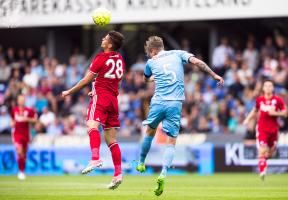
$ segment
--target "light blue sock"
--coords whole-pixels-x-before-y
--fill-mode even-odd
[[[143,141],[142,143],[140,157],[140,161],[138,161],[142,164],[144,164],[146,157],[151,147],[151,144],[153,140],[154,136],[145,136]]]
[[[166,177],[168,168],[170,168],[171,165],[174,157],[175,151],[175,145],[167,145],[165,151],[163,159],[163,161],[161,175]]]

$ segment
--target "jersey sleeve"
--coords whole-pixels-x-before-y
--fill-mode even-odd
[[[147,62],[144,70],[144,76],[148,78],[152,76],[152,72],[150,67],[149,62]]]
[[[100,56],[96,56],[92,62],[89,67],[89,71],[95,74],[99,73],[100,70],[103,65],[103,60]]]
[[[189,59],[190,57],[194,57],[194,54],[188,53],[187,51],[179,50],[175,50],[175,51],[181,59],[183,64],[185,64],[189,63]]]

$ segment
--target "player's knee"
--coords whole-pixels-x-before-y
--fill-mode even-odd
[[[90,120],[88,122],[87,120],[87,125],[88,131],[89,133],[89,130],[93,129],[97,129],[98,131],[100,124],[100,123],[96,121]]]
[[[275,155],[276,149],[277,148],[271,148],[268,153],[268,156],[266,157],[270,158],[273,157],[274,153]]]
[[[259,156],[262,157],[268,157],[269,152],[268,151],[267,147],[260,147],[259,150]]]
[[[24,155],[24,149],[22,147],[18,147],[16,151],[17,151],[17,154],[19,157],[23,157]]]
[[[105,136],[105,141],[108,147],[112,144],[115,143],[117,143],[117,140],[114,138],[106,138]]]
[[[167,144],[170,145],[174,145],[175,147],[176,143],[176,139],[178,138],[174,137],[176,138],[172,137],[168,137]]]

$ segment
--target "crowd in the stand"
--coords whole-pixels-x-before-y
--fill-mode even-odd
[[[211,62],[214,70],[225,79],[225,86],[221,88],[217,87],[216,83],[210,77],[206,76],[193,67],[187,67],[187,71],[185,76],[186,88],[186,99],[184,106],[182,120],[182,127],[184,132],[207,132],[216,134],[225,133],[247,134],[246,137],[252,137],[255,129],[255,121],[251,121],[247,129],[242,123],[246,115],[253,107],[257,96],[261,94],[262,80],[269,79],[275,81],[275,92],[283,98],[287,104],[288,74],[288,50],[287,41],[284,36],[278,34],[272,37],[266,37],[264,41],[258,41],[251,34],[247,39],[244,48],[236,41],[232,41],[224,37],[220,39],[220,44],[214,49]],[[279,119],[280,130],[284,131],[287,130],[287,119]],[[187,46],[182,48],[187,50]]]
[[[226,133],[245,134],[247,130],[242,124],[244,117],[253,107],[255,98],[261,92],[261,79],[266,78],[274,80],[276,85],[276,93],[282,96],[287,103],[288,75],[288,47],[286,38],[281,35],[266,38],[264,42],[256,40],[253,36],[249,36],[243,49],[236,41],[232,41],[227,38],[220,38],[220,44],[214,50],[211,62],[212,69],[225,78],[225,87],[217,87],[215,81],[192,65],[185,66],[185,79],[186,99],[183,105],[183,110],[181,122],[181,133],[194,133],[199,132],[203,133],[220,134]],[[85,57],[76,51],[70,56],[68,64],[59,63],[57,59],[48,57],[46,46],[41,46],[39,50],[33,49],[15,49],[11,47],[5,49],[0,46],[0,133],[10,133],[10,117],[9,110],[15,105],[16,96],[21,93],[26,95],[26,106],[35,108],[40,118],[34,127],[34,132],[53,135],[70,134],[86,134],[85,118],[87,106],[90,100],[87,95],[91,86],[87,86],[84,90],[70,97],[63,99],[60,96],[61,91],[71,87],[82,78],[88,65]],[[145,57],[140,55],[132,66],[127,66],[119,96],[119,104],[121,127],[119,131],[122,136],[129,136],[141,133],[141,122],[147,116],[149,105],[154,89],[153,83],[147,84],[143,82],[143,70],[145,66]],[[190,51],[189,40],[183,39],[181,43],[183,50]],[[280,120],[281,130],[287,130],[287,123],[284,119]],[[248,132],[254,132],[255,122],[251,122],[248,128]],[[195,55],[201,59],[201,54]]]

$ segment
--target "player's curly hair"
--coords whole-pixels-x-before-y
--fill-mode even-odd
[[[111,40],[112,45],[114,50],[117,51],[122,47],[124,42],[124,38],[123,34],[114,30],[110,31],[109,30],[108,34]]]
[[[150,53],[152,49],[154,49],[159,50],[164,49],[164,45],[163,40],[161,37],[157,36],[150,36],[145,43],[144,48],[147,55],[149,54],[149,51]]]

